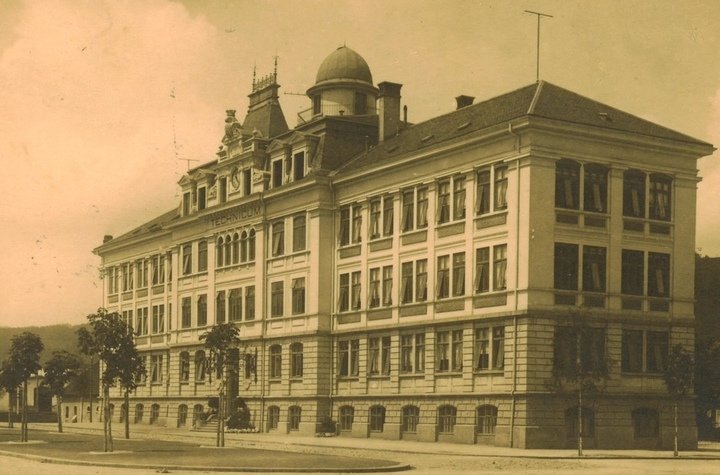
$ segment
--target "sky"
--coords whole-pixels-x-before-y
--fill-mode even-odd
[[[177,182],[189,166],[213,160],[223,132],[225,109],[237,109],[239,119],[245,115],[254,67],[259,76],[271,73],[277,55],[282,108],[290,126],[296,125],[297,112],[310,106],[304,91],[313,84],[320,62],[343,43],[361,54],[369,64],[375,83],[386,80],[403,84],[402,95],[412,123],[454,110],[454,97],[465,93],[480,101],[535,82],[536,18],[523,10],[539,11],[554,16],[542,22],[540,78],[715,145],[720,142],[720,3],[715,0],[594,0],[439,1],[429,0],[275,0],[201,1],[1,0],[0,5],[0,177],[0,248],[4,253],[0,274],[0,327],[81,322],[102,303],[99,257],[92,253],[106,234],[117,236],[179,204]],[[697,248],[703,254],[720,257],[720,157],[717,153],[699,161]]]

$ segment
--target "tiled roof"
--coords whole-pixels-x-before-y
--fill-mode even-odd
[[[116,237],[104,244],[110,244],[129,239],[153,232],[162,230],[164,226],[180,217],[179,209],[175,208],[151,220],[132,230],[117,237]]]
[[[399,135],[385,140],[369,151],[355,157],[338,170],[339,175],[368,168],[381,163],[386,163],[412,152],[456,139],[462,136],[524,116],[533,116],[650,136],[692,144],[710,146],[710,144],[653,123],[541,80],[536,83],[490,99],[417,124],[401,131]]]

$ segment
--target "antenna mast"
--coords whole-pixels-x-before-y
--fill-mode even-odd
[[[539,81],[539,74],[540,52],[540,31],[541,17],[552,18],[554,16],[538,12],[527,10],[523,10],[526,12],[537,16],[537,42],[536,65],[536,81],[540,82]]]

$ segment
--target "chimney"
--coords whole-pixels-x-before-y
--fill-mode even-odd
[[[378,84],[379,89],[378,104],[379,123],[378,140],[380,142],[398,134],[400,125],[400,101],[401,97],[400,92],[402,85],[390,82],[383,82]]]
[[[460,95],[460,96],[455,97],[457,105],[456,110],[472,105],[475,98],[476,97],[464,95]]]
[[[113,238],[113,236],[111,235],[104,235],[103,239],[103,243],[106,243],[112,240]]]

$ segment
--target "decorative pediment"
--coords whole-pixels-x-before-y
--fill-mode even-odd
[[[266,150],[267,154],[274,155],[280,150],[286,151],[289,147],[289,144],[285,141],[276,139],[271,141]]]
[[[190,178],[190,176],[186,174],[181,177],[182,178],[178,181],[178,185],[182,186],[180,187],[184,187],[187,185],[188,185],[192,184],[194,180]]]

